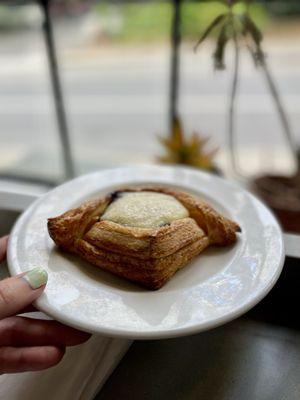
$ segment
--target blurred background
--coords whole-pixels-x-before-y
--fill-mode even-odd
[[[66,115],[70,149],[76,175],[104,167],[136,163],[154,163],[164,151],[157,137],[166,137],[170,134],[169,117],[170,102],[171,36],[175,1],[105,1],[53,0],[49,4]],[[67,178],[63,149],[68,141],[60,136],[57,121],[43,25],[44,19],[43,7],[38,2],[11,1],[0,4],[0,175],[6,179],[11,178],[55,184]],[[204,29],[225,7],[222,1],[181,1],[181,36],[178,106],[184,130],[189,137],[195,130],[204,137],[209,137],[208,149],[219,147],[214,163],[225,172],[228,166],[228,150],[226,133],[228,106],[233,64],[233,49],[229,47],[226,54],[226,71],[215,71],[212,64],[212,54],[214,50],[214,35],[207,39],[195,53],[194,46]],[[240,79],[236,112],[236,134],[240,167],[248,176],[268,172],[290,172],[293,168],[293,162],[273,102],[261,73],[254,65],[246,50],[241,50]],[[251,15],[264,34],[264,47],[267,53],[267,59],[287,113],[294,141],[300,145],[300,1],[255,1],[251,6]]]

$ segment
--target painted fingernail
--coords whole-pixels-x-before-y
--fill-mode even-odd
[[[47,271],[39,267],[34,268],[34,269],[27,271],[23,277],[28,283],[32,289],[36,289],[46,284],[47,282],[48,276]]]

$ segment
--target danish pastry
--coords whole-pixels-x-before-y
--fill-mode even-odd
[[[176,272],[210,245],[226,246],[236,241],[236,232],[240,231],[238,224],[223,216],[202,200],[180,191],[166,187],[152,186],[145,187],[130,187],[121,189],[101,198],[87,202],[57,217],[48,219],[48,230],[51,237],[58,246],[66,251],[74,253],[93,264],[103,269],[153,290],[161,288]]]

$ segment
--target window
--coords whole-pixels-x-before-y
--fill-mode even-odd
[[[51,14],[61,83],[64,100],[69,140],[76,174],[81,174],[92,170],[131,163],[155,162],[162,150],[156,136],[169,134],[170,36],[174,2],[60,1],[51,1]],[[40,6],[21,2],[14,5],[0,5],[0,27],[1,31],[0,50],[0,175],[7,177],[18,177],[48,182],[54,184],[67,178],[64,160],[68,149],[58,127],[45,40],[42,29],[44,15]],[[216,2],[207,3],[183,1],[181,26],[183,40],[180,53],[179,98],[178,108],[188,135],[195,131],[212,138],[211,145],[221,147],[216,160],[226,170],[227,149],[228,99],[233,62],[232,49],[228,49],[226,57],[227,71],[213,72],[211,57],[214,50],[213,39],[207,40],[195,55],[193,47],[199,35],[223,6]],[[274,106],[261,73],[255,69],[248,53],[244,49],[241,54],[241,67],[236,116],[237,143],[241,165],[246,175],[264,171],[290,171],[292,167],[291,159]],[[268,2],[268,7],[259,3],[254,7],[255,18],[264,31],[269,63],[288,114],[295,141],[299,139],[300,110],[297,104],[300,92],[298,36],[298,18],[287,16],[299,12],[294,2]],[[270,156],[265,158],[264,142],[272,143],[268,148]]]

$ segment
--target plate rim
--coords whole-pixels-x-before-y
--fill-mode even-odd
[[[221,181],[228,186],[243,192],[249,196],[255,202],[270,214],[280,233],[281,252],[278,266],[272,277],[262,289],[245,302],[223,315],[192,325],[182,326],[178,328],[167,328],[159,330],[136,331],[122,328],[109,328],[105,326],[95,326],[84,321],[77,323],[76,320],[65,315],[63,316],[58,312],[51,308],[51,305],[46,303],[43,298],[39,298],[33,303],[37,309],[43,312],[58,321],[77,329],[106,336],[130,339],[150,340],[171,338],[191,335],[215,328],[231,321],[244,314],[257,304],[271,291],[278,279],[282,271],[285,258],[285,254],[283,234],[277,219],[273,212],[258,198],[235,182],[230,181],[221,177],[213,175],[213,178]],[[34,210],[49,194],[62,187],[87,178],[88,177],[95,176],[117,170],[136,170],[137,168],[148,169],[164,169],[170,171],[174,169],[196,173],[203,176],[211,176],[212,174],[194,168],[177,166],[140,165],[136,166],[117,167],[99,170],[88,174],[82,175],[55,187],[35,200],[19,217],[14,225],[9,238],[7,253],[7,262],[9,271],[12,277],[15,275],[13,264],[13,250],[12,237],[14,237],[26,219]]]

